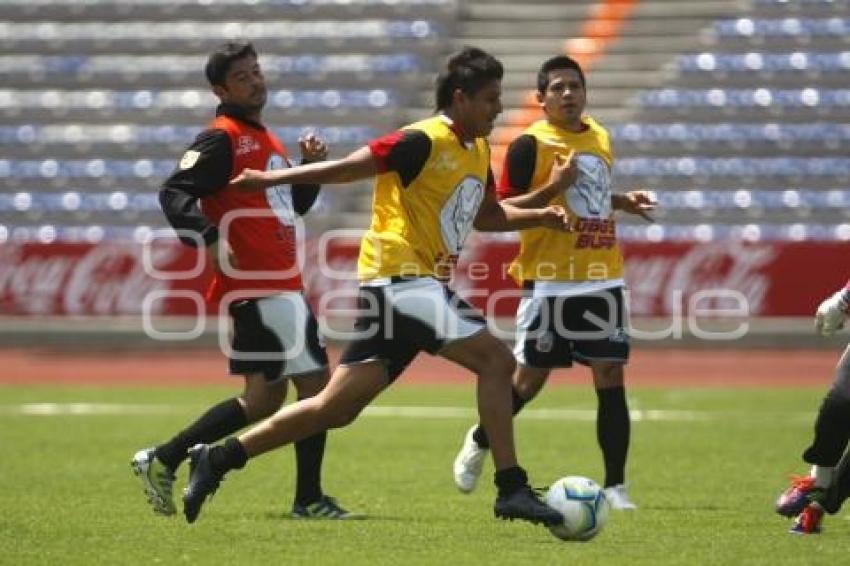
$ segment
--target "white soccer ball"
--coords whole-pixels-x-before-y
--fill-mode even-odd
[[[557,480],[550,487],[545,497],[546,504],[558,511],[564,518],[563,524],[548,527],[553,535],[560,539],[570,541],[588,541],[597,535],[607,522],[610,506],[603,490],[596,482],[585,477],[577,476],[568,476]]]

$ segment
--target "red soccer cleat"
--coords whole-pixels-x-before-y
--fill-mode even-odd
[[[805,507],[813,501],[813,496],[822,494],[823,490],[814,486],[814,478],[809,476],[792,476],[791,484],[778,498],[776,504],[776,512],[781,515],[788,517],[792,517],[801,513]]]
[[[797,518],[793,526],[791,527],[790,532],[794,534],[817,534],[821,532],[821,523],[823,518],[824,512],[818,505],[812,504],[806,506]]]

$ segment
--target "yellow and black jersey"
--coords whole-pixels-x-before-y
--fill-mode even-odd
[[[499,186],[499,196],[505,198],[535,190],[547,183],[556,152],[565,155],[574,148],[579,172],[576,182],[551,202],[565,207],[572,218],[573,232],[561,232],[545,228],[535,228],[520,231],[520,251],[510,268],[510,273],[517,282],[530,280],[539,281],[578,282],[616,280],[622,279],[623,262],[616,238],[616,228],[611,204],[612,184],[612,155],[607,131],[590,117],[583,117],[584,129],[578,133],[565,130],[543,120],[534,123],[510,145]]]
[[[398,131],[368,142],[380,174],[376,178],[373,199],[371,224],[361,243],[358,265],[358,279],[366,281],[396,276],[435,276],[442,279],[448,277],[477,214],[486,190],[495,190],[490,165],[490,150],[485,138],[476,138],[473,142],[465,143],[456,125],[446,116],[438,115],[405,127]]]

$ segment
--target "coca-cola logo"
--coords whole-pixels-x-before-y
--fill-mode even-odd
[[[141,314],[144,297],[150,292],[170,289],[170,281],[151,278],[143,267],[141,245],[130,243],[108,243],[96,245],[83,244],[54,246],[23,245],[7,245],[0,247],[0,302],[3,312],[17,314],[53,314],[98,315]],[[168,265],[180,252],[178,245],[164,244],[152,247],[151,254],[153,264],[159,266]],[[165,304],[160,301],[152,306],[160,312]]]
[[[765,270],[779,256],[779,251],[773,245],[721,243],[695,245],[683,252],[674,255],[628,256],[626,263],[627,279],[630,291],[630,307],[632,314],[669,314],[681,312],[683,298],[687,307],[687,299],[695,293],[703,291],[732,291],[742,294],[747,300],[749,311],[753,315],[761,314],[765,306],[765,298],[770,288],[771,279]],[[699,305],[703,308],[717,310],[736,307],[721,292]]]

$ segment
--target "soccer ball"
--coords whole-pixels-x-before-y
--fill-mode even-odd
[[[599,533],[607,521],[610,507],[604,492],[600,486],[592,480],[582,476],[568,476],[557,480],[550,487],[545,497],[546,504],[559,512],[564,518],[563,524],[548,527],[553,535],[560,539],[570,541],[588,541]]]

